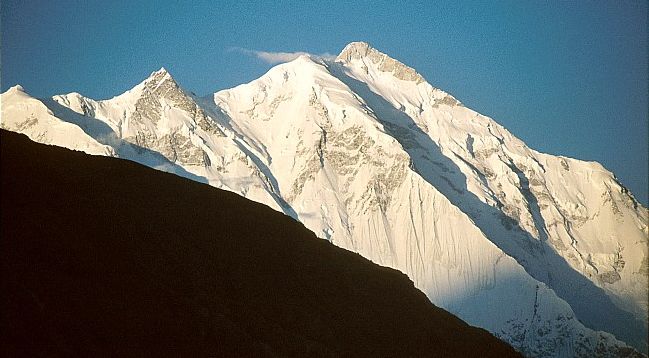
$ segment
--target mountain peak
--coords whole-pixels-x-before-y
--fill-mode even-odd
[[[162,67],[158,70],[151,72],[149,76],[131,89],[114,98],[129,99],[137,100],[143,96],[149,96],[155,93],[159,95],[166,95],[172,93],[184,93],[184,91],[165,67]]]
[[[179,89],[180,87],[172,76],[165,67],[161,67],[159,70],[152,72],[148,78],[144,80],[141,84],[144,88],[148,89],[148,91],[153,92],[160,89],[165,89],[165,92],[171,88],[175,88]]]
[[[361,58],[367,56],[371,50],[377,51],[368,43],[360,41],[354,41],[345,46],[345,47],[337,57],[336,60],[347,61],[357,58]]]
[[[412,68],[389,56],[375,49],[367,42],[358,41],[349,43],[341,52],[335,60],[339,62],[349,63],[358,60],[362,61],[366,65],[372,65],[382,72],[391,72],[396,78],[407,81],[415,81],[417,84],[425,82],[424,78]]]
[[[24,88],[20,85],[17,84],[7,89],[2,95],[15,96],[23,98],[31,98],[30,94],[26,92]]]
[[[9,92],[25,92],[24,88],[20,85],[18,84],[16,85],[11,87],[6,91]]]
[[[152,72],[149,76],[144,82],[148,82],[152,80],[159,81],[165,80],[168,78],[173,79],[171,75],[167,70],[165,67],[161,67],[159,70]]]
[[[152,75],[157,74],[169,74],[169,73],[165,67],[164,66],[159,69],[159,70],[152,72]]]

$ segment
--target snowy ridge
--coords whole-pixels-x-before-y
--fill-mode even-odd
[[[11,88],[2,95],[2,119],[0,123],[1,128],[26,134],[31,139],[40,143],[56,145],[82,151],[91,154],[98,155],[115,156],[113,148],[109,146],[103,145],[87,134],[77,126],[69,123],[57,117],[40,101],[28,95],[20,85]]]
[[[200,99],[183,90],[163,68],[129,91],[106,101],[95,101],[74,93],[39,101],[14,88],[2,95],[2,128],[28,134],[33,140],[69,147],[92,146],[91,154],[118,156],[227,189],[292,216],[325,240],[406,273],[432,301],[473,325],[486,328],[529,356],[617,356],[629,353],[628,344],[643,352],[647,351],[647,210],[600,164],[544,154],[532,150],[496,122],[465,107],[452,96],[430,85],[413,69],[361,42],[349,44],[334,61],[304,57],[275,67],[255,81]],[[52,132],[63,125],[71,141],[57,140],[32,133]]]

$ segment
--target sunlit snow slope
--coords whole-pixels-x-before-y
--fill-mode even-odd
[[[15,88],[2,95],[2,128],[28,134],[32,139],[98,154],[122,157],[227,189],[294,217],[319,236],[379,263],[405,272],[432,301],[470,323],[489,330],[529,356],[620,356],[627,344],[647,352],[647,210],[600,164],[535,152],[494,121],[467,108],[450,95],[431,86],[418,72],[363,43],[350,43],[334,61],[303,57],[277,66],[254,81],[201,99],[182,89],[163,68],[128,92],[109,100],[95,101],[74,93],[40,101]],[[70,136],[57,137],[61,130],[69,130]]]

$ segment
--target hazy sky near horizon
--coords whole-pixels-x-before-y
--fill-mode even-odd
[[[129,89],[164,65],[184,88],[203,95],[253,80],[267,71],[273,63],[290,58],[291,53],[337,54],[349,41],[364,41],[416,69],[434,86],[451,93],[468,107],[495,119],[535,150],[598,162],[614,172],[645,206],[648,201],[648,130],[647,1],[579,1],[575,2],[493,1],[486,2],[428,1],[354,1],[347,4],[341,1],[254,1],[97,1],[1,0],[1,55],[0,83],[2,91],[19,83],[33,96],[44,97],[74,91],[96,99],[110,98]]]

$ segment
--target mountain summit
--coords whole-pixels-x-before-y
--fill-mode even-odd
[[[158,71],[131,91],[104,102],[66,94],[43,100],[3,93],[2,128],[27,134],[37,141],[129,159],[215,186],[265,204],[296,219],[321,238],[407,274],[431,301],[472,324],[485,328],[528,356],[616,356],[632,347],[647,352],[648,212],[601,164],[536,152],[493,120],[463,106],[456,98],[426,82],[415,70],[359,41],[348,45],[335,60],[301,58],[276,66],[254,81],[201,98],[193,96]],[[76,141],[52,135],[54,122],[69,129]]]
[[[425,82],[424,78],[413,69],[402,63],[377,50],[365,42],[352,42],[346,46],[336,58],[337,61],[348,63],[357,60],[364,62],[366,66],[370,63],[378,67],[379,71],[393,73],[394,76],[405,81],[413,81],[419,84]]]

